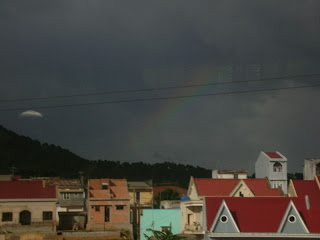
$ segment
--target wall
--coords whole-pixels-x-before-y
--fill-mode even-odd
[[[162,226],[163,227],[169,227],[171,224],[172,232],[173,234],[177,234],[181,233],[181,210],[179,209],[144,209],[142,215],[141,214],[140,233],[140,240],[144,240],[147,238],[143,235],[145,234],[149,236],[153,235],[151,231],[147,231],[147,229],[152,229],[160,231]]]
[[[137,202],[137,204],[147,205],[151,205],[152,203],[153,193],[152,195],[152,190],[136,190],[136,192],[140,192],[140,202]],[[131,191],[129,193],[130,201],[130,205],[134,205],[135,196],[135,192]]]
[[[52,220],[55,221],[56,204],[56,201],[47,202],[41,201],[37,201],[29,202],[25,201],[15,202],[1,201],[0,204],[0,226],[2,225],[19,224],[19,216],[20,212],[26,210],[30,212],[31,212],[31,222],[35,222],[39,223],[43,222],[43,211],[52,211]],[[2,222],[2,213],[5,212],[13,212],[12,216],[13,220],[12,222]]]
[[[59,204],[61,207],[70,206],[84,206],[84,202],[85,198],[84,197],[84,193],[82,192],[66,192],[64,191],[59,193]],[[70,195],[70,199],[68,200],[63,199],[63,193],[69,193]]]

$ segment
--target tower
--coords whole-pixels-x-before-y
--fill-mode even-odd
[[[271,188],[276,188],[281,187],[282,191],[286,194],[287,194],[287,158],[280,153],[278,152],[265,152],[261,151],[256,162],[255,167],[255,172],[256,178],[263,178],[268,177],[268,178],[270,182]]]

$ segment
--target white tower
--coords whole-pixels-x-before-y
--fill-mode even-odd
[[[260,152],[260,153],[256,162],[255,167],[255,174],[256,178],[263,178],[268,177],[268,178],[270,182],[271,188],[276,188],[281,187],[282,191],[286,194],[287,194],[287,158],[280,153],[278,152]]]

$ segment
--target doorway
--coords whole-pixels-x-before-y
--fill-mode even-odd
[[[29,211],[25,210],[23,211],[21,211],[19,215],[19,223],[22,225],[30,225],[31,223],[31,213]]]

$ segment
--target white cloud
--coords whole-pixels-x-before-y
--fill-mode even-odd
[[[31,110],[30,110],[23,112],[19,115],[22,117],[29,117],[42,118],[43,116],[43,114],[42,113]]]

